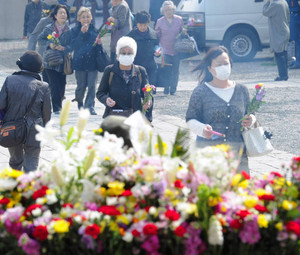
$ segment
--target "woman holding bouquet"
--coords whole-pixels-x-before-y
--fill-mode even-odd
[[[54,22],[46,26],[43,31],[40,35],[38,39],[38,43],[47,49],[43,55],[43,60],[46,72],[49,79],[49,84],[51,92],[53,112],[56,114],[59,114],[62,107],[62,101],[64,97],[65,92],[66,80],[66,76],[64,73],[64,56],[70,52],[70,48],[71,36],[70,29],[67,23],[69,16],[70,18],[68,8],[64,5],[58,4],[54,9],[50,15]],[[49,61],[49,55],[58,52],[62,54],[58,54],[58,58],[60,57],[63,61],[57,61],[57,64],[51,64]]]
[[[148,78],[147,73],[144,67],[138,66],[133,64],[137,49],[137,43],[130,37],[123,36],[119,39],[116,46],[117,60],[114,64],[107,66],[104,71],[102,79],[98,88],[96,96],[99,101],[106,106],[106,108],[103,117],[104,118],[110,115],[119,115],[128,116],[132,113],[139,110],[142,111],[142,108],[147,109],[151,106],[151,100],[142,105],[142,99],[144,96],[143,88],[148,82]]]
[[[197,145],[202,147],[219,144],[229,144],[239,153],[242,147],[244,150],[240,164],[239,169],[249,172],[248,161],[245,151],[241,128],[244,127],[250,127],[256,120],[254,115],[247,115],[248,106],[250,102],[248,90],[244,85],[238,84],[234,81],[229,79],[231,71],[232,62],[227,49],[220,45],[219,47],[211,48],[201,62],[193,71],[199,71],[200,84],[194,90],[191,97],[186,115],[186,122],[191,131],[197,135]]]
[[[95,46],[93,46],[98,35],[97,31],[91,22],[92,21],[92,17],[90,9],[86,7],[81,7],[77,14],[77,19],[79,22],[76,27],[71,30],[72,41],[71,42],[71,49],[74,50],[72,66],[75,71],[75,75],[77,83],[77,87],[75,91],[75,97],[74,101],[77,101],[79,110],[82,107],[89,109],[90,113],[93,115],[97,115],[94,109],[95,102],[96,84],[97,79],[98,75],[97,66],[96,60],[97,52],[102,50],[102,43],[100,37],[97,41]],[[88,88],[87,93],[84,104],[83,101],[85,95],[86,88]]]

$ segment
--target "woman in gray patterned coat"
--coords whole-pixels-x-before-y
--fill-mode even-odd
[[[246,115],[250,100],[248,90],[244,85],[238,84],[235,81],[229,80],[232,62],[227,49],[223,45],[209,50],[204,58],[194,71],[200,71],[200,84],[194,90],[190,99],[189,106],[186,115],[186,121],[191,131],[197,135],[197,145],[202,147],[219,144],[230,144],[233,149],[239,152],[240,148],[244,148],[244,144],[242,136],[241,127],[250,127],[255,121],[255,117],[252,115],[247,116],[242,122],[238,122]],[[244,150],[239,169],[249,172],[248,164],[248,160]],[[225,137],[214,134],[214,131],[225,135]]]

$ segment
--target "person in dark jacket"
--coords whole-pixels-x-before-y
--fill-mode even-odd
[[[154,56],[158,56],[161,54],[155,49],[159,46],[159,41],[156,33],[153,29],[149,27],[149,25],[151,18],[150,14],[145,11],[136,12],[135,19],[137,26],[127,35],[133,38],[137,44],[137,53],[134,62],[134,64],[140,65],[146,68],[149,79],[150,84],[156,85],[157,69],[157,65],[154,59]]]
[[[43,8],[44,10],[48,9],[48,5],[45,3],[39,0],[34,0],[29,3],[26,6],[24,17],[23,37],[23,39],[29,39],[38,22],[40,21]]]
[[[66,80],[66,76],[64,73],[64,63],[54,66],[49,66],[47,55],[47,51],[56,50],[60,52],[63,57],[70,52],[71,35],[69,25],[68,27],[67,21],[69,18],[69,12],[66,6],[58,4],[55,8],[51,14],[51,16],[54,21],[53,23],[46,26],[43,31],[40,35],[38,39],[39,44],[47,49],[44,53],[43,57],[43,61],[49,81],[49,84],[51,92],[53,112],[56,114],[59,114],[62,107],[62,103],[64,96],[65,92]],[[50,37],[55,33],[54,37],[58,34],[59,45],[55,44]]]
[[[17,63],[21,70],[7,77],[2,87],[0,94],[0,110],[5,110],[4,121],[14,121],[23,118],[32,99],[38,87],[38,93],[27,118],[27,135],[25,143],[20,145],[8,148],[10,155],[9,164],[11,168],[19,170],[24,169],[26,173],[37,169],[39,161],[40,148],[40,144],[35,138],[37,131],[35,125],[45,126],[50,119],[51,113],[50,91],[47,83],[41,81],[40,73],[43,69],[42,58],[36,51],[26,51],[20,58]]]
[[[91,115],[97,115],[94,109],[95,102],[96,84],[98,75],[97,66],[96,60],[97,52],[102,49],[101,41],[100,37],[97,41],[96,45],[94,46],[95,41],[97,37],[98,33],[94,26],[91,24],[92,16],[89,8],[85,7],[81,7],[77,15],[77,19],[79,22],[77,26],[71,30],[72,41],[71,44],[71,49],[74,50],[73,57],[72,66],[75,71],[75,75],[77,83],[77,87],[75,91],[75,97],[74,101],[77,101],[79,110],[82,107],[86,108],[90,110]],[[86,98],[84,104],[83,103],[86,88],[88,88]]]
[[[152,102],[149,102],[142,107],[142,100],[144,96],[143,88],[148,82],[148,78],[147,73],[144,67],[138,66],[133,64],[137,48],[136,42],[131,37],[124,36],[119,39],[116,46],[117,60],[113,65],[110,65],[105,68],[104,73],[96,94],[97,99],[106,106],[106,108],[103,117],[104,118],[110,115],[114,115],[114,111],[122,111],[130,113],[140,110],[149,108]]]

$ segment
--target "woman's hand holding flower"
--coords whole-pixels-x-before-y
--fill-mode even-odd
[[[97,39],[97,44],[100,45],[102,44],[102,42],[101,38],[97,38],[96,41]]]
[[[250,115],[246,116],[242,121],[242,123],[241,123],[244,128],[246,127],[250,127],[252,124],[252,116]]]
[[[89,29],[89,25],[87,24],[83,25],[82,24],[81,31],[82,33],[86,33],[88,30]]]
[[[207,139],[211,139],[213,135],[214,134],[210,131],[212,131],[212,127],[210,125],[206,125],[203,130],[203,136]]]

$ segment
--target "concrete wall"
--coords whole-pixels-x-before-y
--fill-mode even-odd
[[[24,15],[25,11],[25,7],[27,3],[27,0],[0,0],[0,40],[7,39],[18,39],[22,38],[23,32]]]

